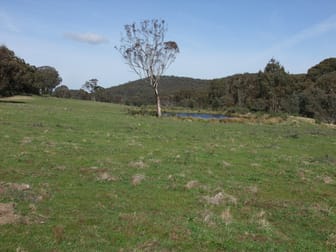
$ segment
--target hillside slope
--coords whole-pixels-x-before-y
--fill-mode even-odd
[[[128,115],[126,107],[114,104],[65,99],[33,97],[25,99],[0,100],[1,145],[0,150],[0,251],[333,251],[336,247],[336,189],[336,130],[322,125],[294,121],[271,124],[255,124],[221,123]]]
[[[105,89],[106,96],[109,97],[111,102],[123,103],[136,105],[140,105],[153,104],[155,101],[154,92],[148,81],[144,79],[134,81],[130,82],[117,86],[112,87]],[[199,92],[206,92],[208,88],[209,84],[209,80],[196,79],[184,77],[166,76],[162,76],[160,82],[159,89],[160,95],[163,101],[168,97],[181,92],[186,92],[190,91]]]

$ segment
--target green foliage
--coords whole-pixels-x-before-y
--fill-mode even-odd
[[[245,107],[253,111],[262,111],[272,113],[276,113],[283,112],[296,115],[301,115],[314,118],[324,122],[336,123],[335,107],[336,95],[335,96],[336,84],[336,72],[334,67],[335,59],[327,59],[309,70],[307,75],[293,75],[286,73],[284,68],[276,59],[271,59],[263,71],[256,74],[251,74],[235,75],[224,78],[211,81],[209,91],[209,102],[213,109],[220,109],[224,110],[228,107],[233,106]]]
[[[82,89],[78,90],[70,90],[70,92],[71,98],[75,99],[84,100],[91,100],[91,97],[89,93]]]
[[[54,96],[60,98],[69,98],[71,97],[71,93],[69,89],[66,85],[63,85],[56,87],[53,93]]]
[[[207,101],[207,95],[208,81],[183,77],[165,76],[160,77],[160,87],[159,87],[161,102],[163,106],[181,106],[185,100],[189,100],[192,96],[198,105],[198,103],[202,103],[200,106],[203,106],[203,103]],[[141,79],[139,80],[130,82],[123,85],[107,88],[101,92],[102,99],[97,97],[97,101],[111,102],[116,103],[139,106],[153,104],[157,103],[153,95],[153,90],[146,79]],[[206,101],[201,101],[205,99]]]
[[[58,73],[58,72],[54,67],[46,66],[41,66],[36,69],[35,78],[35,86],[40,90],[40,94],[47,94],[51,95],[54,88],[61,83],[62,80]]]
[[[88,81],[86,81],[84,85],[82,87],[83,90],[87,91],[90,95],[92,100],[96,101],[98,95],[99,102],[100,101],[104,101],[105,96],[104,93],[104,88],[98,85],[98,79],[93,78]]]
[[[15,213],[19,218],[15,224],[0,225],[1,250],[6,251],[331,251],[335,250],[336,238],[335,234],[336,178],[335,168],[336,162],[336,128],[313,124],[294,119],[273,124],[249,123],[226,123],[180,120],[169,118],[158,119],[151,116],[134,116],[127,113],[127,107],[112,104],[64,99],[33,97],[19,100],[7,99],[0,102],[1,152],[0,167],[0,203],[14,203]],[[25,191],[7,188],[12,184],[28,184],[30,189]]]
[[[52,90],[62,81],[56,69],[52,67],[48,66],[37,67],[29,65],[22,59],[15,56],[15,53],[4,46],[0,46],[0,96],[10,96],[20,94],[51,94]]]
[[[19,94],[30,94],[39,92],[34,85],[36,68],[28,64],[22,59],[15,56],[15,53],[4,46],[0,46],[0,96],[9,96]]]
[[[315,66],[309,69],[307,75],[307,77],[314,81],[315,81],[320,77],[325,74],[336,71],[336,58],[329,58],[324,60]]]

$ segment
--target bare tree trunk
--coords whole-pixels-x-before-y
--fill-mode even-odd
[[[161,108],[160,99],[157,88],[155,88],[155,93],[157,105],[157,117],[161,117],[162,113],[161,112]]]

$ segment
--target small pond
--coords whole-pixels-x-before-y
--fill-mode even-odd
[[[202,113],[179,113],[167,112],[162,114],[165,116],[173,116],[181,118],[188,118],[205,119],[207,120],[212,119],[226,119],[231,117],[222,114],[218,114]]]

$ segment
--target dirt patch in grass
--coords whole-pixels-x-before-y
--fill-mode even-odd
[[[15,195],[24,195],[25,193],[25,191],[27,191],[31,189],[30,185],[26,184],[23,183],[23,184],[7,182],[0,182],[0,196],[6,197],[10,197],[11,198]],[[29,198],[32,196],[30,195],[25,195],[27,196],[23,198]]]
[[[235,205],[237,205],[237,198],[229,194],[222,192],[220,192],[215,195],[211,197],[212,196],[204,196],[203,198],[206,202],[207,204],[214,205],[219,205],[223,203]]]
[[[256,185],[252,185],[252,186],[247,187],[247,189],[246,189],[248,193],[252,193],[250,194],[255,195],[258,193],[258,187]]]
[[[228,162],[223,160],[222,163],[223,167],[228,167],[232,165]]]
[[[98,173],[97,178],[98,181],[106,181],[108,182],[112,181],[116,181],[119,179],[116,177],[111,175],[110,173],[106,172],[100,172],[102,173]]]
[[[25,184],[11,183],[6,183],[6,184],[8,187],[9,188],[13,190],[22,191],[30,190],[31,188],[29,184]]]
[[[327,240],[326,243],[328,246],[336,248],[336,233],[333,233],[329,235]]]
[[[207,210],[202,214],[202,216],[203,222],[208,225],[211,226],[215,226],[215,222],[214,220],[215,216],[211,211]]]
[[[81,174],[86,175],[93,175],[95,176],[97,181],[103,181],[110,182],[119,180],[119,178],[115,176],[111,175],[107,168],[89,167],[91,168],[84,168],[80,169]]]
[[[334,181],[331,177],[327,176],[323,176],[325,177],[322,177],[323,182],[326,184],[332,184]]]
[[[4,182],[0,182],[0,196],[3,200],[10,201],[10,203],[0,203],[0,225],[17,223],[26,224],[31,224],[44,223],[49,218],[42,215],[37,212],[37,206],[34,204],[45,199],[50,197],[50,191],[47,183],[43,183],[42,186],[38,192],[34,192],[29,184],[19,183]],[[25,204],[29,203],[28,207],[29,211],[23,216],[19,213],[15,213],[15,207],[23,203]]]
[[[261,211],[257,213],[254,217],[255,222],[260,225],[261,228],[266,229],[266,230],[271,228],[271,226],[269,222],[266,218],[267,213],[263,210],[261,210]]]
[[[13,224],[19,222],[20,218],[20,216],[16,214],[15,215],[14,207],[15,209],[15,204],[12,202],[8,203],[0,203],[0,225],[11,224]]]
[[[185,188],[189,190],[195,188],[199,186],[201,184],[196,180],[191,180],[193,181],[189,181],[185,186]]]
[[[231,213],[230,208],[228,208],[222,212],[220,218],[221,216],[221,218],[225,223],[226,225],[230,224],[233,220],[232,214]]]
[[[257,242],[265,243],[265,242],[269,241],[269,238],[264,235],[251,233],[252,232],[245,232],[244,234],[240,236],[240,240],[244,241],[245,240],[251,240]]]
[[[323,203],[315,203],[311,205],[310,210],[311,210],[317,214],[328,215],[332,214],[332,210],[334,209],[327,204],[322,202]]]
[[[137,174],[133,176],[132,177],[132,183],[134,186],[138,185],[145,179],[145,175],[141,174]]]
[[[29,137],[25,137],[21,140],[21,144],[30,144],[33,140],[33,138]]]
[[[149,240],[151,241],[146,241],[146,242],[141,244],[137,246],[137,248],[132,251],[158,251],[158,249],[160,246],[160,245],[159,241],[155,240]]]
[[[147,167],[147,165],[141,160],[137,161],[134,161],[129,163],[128,165],[133,168],[142,168],[140,169]]]
[[[300,170],[298,173],[298,175],[302,181],[306,181],[307,179],[305,175],[305,171],[304,170]]]

